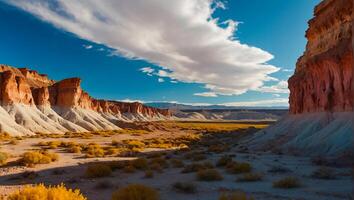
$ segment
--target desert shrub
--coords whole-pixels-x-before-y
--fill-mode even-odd
[[[147,159],[143,158],[139,158],[131,161],[131,165],[135,167],[137,169],[143,170],[148,168],[148,163]]]
[[[0,166],[1,166],[6,164],[9,157],[9,154],[4,152],[0,152]]]
[[[287,178],[283,178],[279,180],[273,182],[273,187],[278,188],[293,188],[300,187],[300,181],[295,177],[285,177]]]
[[[226,166],[228,172],[230,173],[237,174],[242,173],[246,173],[250,172],[252,168],[251,165],[251,164],[245,162],[241,163],[235,162],[229,162]]]
[[[133,165],[126,165],[123,169],[124,172],[127,173],[133,173],[137,170],[136,169]]]
[[[123,143],[125,143],[128,147],[128,148],[132,149],[136,148],[137,149],[143,149],[145,146],[146,145],[142,142],[138,140],[124,140]]]
[[[220,157],[217,162],[216,165],[216,166],[220,167],[221,166],[225,166],[229,163],[232,162],[232,158],[230,156],[226,155],[225,155],[221,157]]]
[[[80,146],[72,146],[67,150],[71,153],[81,153],[82,149]]]
[[[237,179],[237,181],[244,182],[249,182],[258,181],[262,180],[263,176],[263,174],[259,173],[246,173],[242,175]]]
[[[224,193],[220,195],[219,200],[254,200],[254,198],[250,196],[247,196],[247,194],[243,192],[233,192],[228,194]]]
[[[62,185],[46,187],[42,184],[34,186],[25,186],[24,188],[17,191],[9,195],[7,199],[10,200],[27,200],[25,199],[32,200],[82,200],[86,200],[86,198],[81,194],[79,190],[74,190],[66,188],[62,183]]]
[[[172,167],[176,168],[180,168],[184,167],[184,162],[182,160],[176,159],[171,159],[170,162],[172,166]]]
[[[335,177],[334,171],[332,169],[325,167],[321,167],[319,168],[313,172],[311,176],[314,178],[323,179],[334,179]]]
[[[48,147],[51,149],[55,149],[62,145],[62,141],[51,141],[49,142],[48,143]]]
[[[223,178],[219,172],[217,170],[213,169],[204,169],[206,170],[201,170],[197,172],[197,179],[201,181],[218,181],[223,179]]]
[[[105,152],[104,149],[103,149],[98,145],[89,145],[86,150],[86,157],[90,158],[99,157],[103,157],[105,156]]]
[[[196,185],[192,183],[188,182],[177,182],[173,184],[173,188],[180,192],[187,193],[196,193],[197,189]]]
[[[58,160],[58,155],[54,153],[50,153],[46,151],[43,152],[39,151],[29,151],[31,152],[26,152],[22,155],[21,159],[21,163],[25,165],[26,166],[33,166],[37,164],[46,164]]]
[[[86,177],[91,178],[96,178],[110,176],[112,172],[112,170],[109,165],[101,164],[92,164],[87,167],[85,174]]]
[[[151,170],[146,170],[145,173],[144,177],[147,178],[153,178],[154,174],[155,173]]]
[[[185,165],[185,166],[181,172],[183,173],[187,173],[196,172],[202,170],[208,169],[212,169],[214,167],[207,162],[205,163],[192,163],[188,165]]]
[[[119,189],[112,194],[112,200],[159,200],[159,194],[155,189],[139,184],[131,184],[127,186]]]

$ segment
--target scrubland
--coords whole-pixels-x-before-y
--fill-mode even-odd
[[[84,133],[46,134],[39,133],[35,136],[19,137],[12,137],[7,134],[0,134],[0,198],[12,200],[23,199],[28,199],[34,195],[40,195],[39,199],[106,200],[184,200],[189,199],[218,200],[284,199],[351,199],[352,177],[351,168],[337,168],[333,166],[328,166],[323,158],[313,158],[284,155],[280,152],[251,152],[246,149],[238,150],[240,138],[245,137],[269,125],[265,122],[169,122],[140,122],[139,127],[148,127],[143,130],[127,129],[112,131],[100,131]]]

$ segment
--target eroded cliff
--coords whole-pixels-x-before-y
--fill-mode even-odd
[[[353,47],[352,43],[353,5],[353,0],[324,0],[315,9],[315,17],[309,21],[309,27],[306,33],[306,37],[308,41],[304,55],[300,57],[296,65],[295,73],[289,80],[290,97],[289,101],[290,105],[290,113],[295,114],[321,112],[329,111],[330,112],[342,112],[353,111],[354,106],[353,79]]]
[[[0,65],[0,119],[0,131],[10,132],[14,132],[18,135],[36,132],[55,132],[78,131],[104,130],[107,129],[120,129],[117,125],[121,121],[147,120],[164,119],[170,117],[170,112],[167,110],[150,107],[137,102],[131,103],[104,100],[100,100],[93,98],[81,88],[81,78],[69,78],[56,82],[48,78],[47,76],[26,68],[16,68],[5,65]]]

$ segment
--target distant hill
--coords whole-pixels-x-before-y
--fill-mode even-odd
[[[163,102],[151,102],[149,103],[144,103],[145,105],[162,109],[181,110],[288,110],[288,107],[283,106],[261,107],[245,107],[218,105],[204,105],[206,106],[198,105],[192,105],[175,103]]]

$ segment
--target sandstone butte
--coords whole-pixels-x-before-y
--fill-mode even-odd
[[[170,116],[170,112],[168,110],[149,107],[137,102],[131,103],[94,99],[80,87],[81,82],[81,78],[69,78],[57,82],[50,80],[47,76],[26,68],[16,68],[5,65],[0,65],[0,98],[1,106],[7,106],[15,104],[21,104],[31,106],[61,108],[78,108],[90,110],[102,113],[117,114],[125,113],[136,114],[140,114],[147,117],[152,117],[160,115],[168,117]]]
[[[290,109],[290,113],[295,114],[321,112],[344,112],[353,111],[354,107],[354,83],[353,76],[354,70],[353,49],[354,41],[352,36],[353,32],[353,0],[325,0],[316,6],[313,19],[309,21],[309,27],[306,33],[306,37],[308,41],[305,52],[297,61],[295,73],[289,80],[290,98],[289,97]]]

